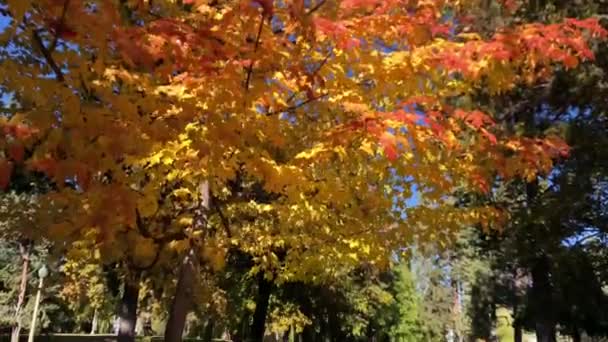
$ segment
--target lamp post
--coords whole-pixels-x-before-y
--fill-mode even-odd
[[[42,291],[44,278],[48,275],[48,270],[44,264],[38,271],[39,282],[37,292],[33,314],[29,333],[28,342],[34,342],[34,337],[37,319],[41,297],[41,293]]]

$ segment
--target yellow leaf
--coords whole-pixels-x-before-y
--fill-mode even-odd
[[[144,196],[137,201],[137,206],[139,213],[142,217],[148,217],[152,216],[157,212],[158,208],[158,201],[156,197],[152,194]]]
[[[155,258],[157,251],[157,247],[152,239],[139,236],[136,236],[133,242],[133,257],[135,262],[140,265],[146,265],[150,263]]]
[[[180,254],[184,252],[189,248],[189,244],[187,240],[174,240],[169,243],[169,248]]]
[[[314,158],[319,154],[327,151],[327,148],[322,144],[317,144],[317,145],[312,148],[313,149],[306,150],[301,152],[294,157],[297,159],[310,159]]]
[[[193,218],[190,216],[181,216],[178,220],[178,224],[181,226],[186,226],[184,227],[192,226],[193,222]]]
[[[185,188],[181,188],[174,190],[172,193],[172,195],[178,198],[186,198],[191,195],[191,191],[189,189]]]
[[[373,145],[371,141],[367,140],[366,140],[360,145],[360,149],[365,152],[369,155],[371,156],[375,155],[374,145]]]

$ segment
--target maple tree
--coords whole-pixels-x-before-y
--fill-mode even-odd
[[[253,273],[263,272],[271,281],[319,281],[363,260],[377,266],[386,265],[391,252],[415,239],[447,242],[460,226],[480,222],[487,224],[500,216],[493,207],[454,208],[451,195],[456,190],[488,192],[494,176],[532,178],[539,171],[549,172],[553,159],[566,156],[569,150],[559,137],[526,138],[510,134],[467,100],[467,95],[482,87],[493,95],[547,79],[557,64],[570,68],[594,57],[586,39],[606,37],[596,19],[571,20],[549,25],[537,23],[503,27],[487,38],[473,32],[468,25],[476,1],[420,0],[276,1],[164,1],[6,0],[1,9],[11,22],[1,35],[2,90],[18,104],[3,124],[0,186],[8,189],[15,165],[46,175],[54,187],[46,199],[64,208],[64,214],[50,223],[44,234],[54,242],[81,241],[99,251],[102,262],[124,261],[127,283],[139,283],[141,269],[172,264],[185,256],[180,279],[195,271],[202,260],[221,268],[226,250],[236,248],[254,257]],[[413,194],[419,203],[409,205]]]

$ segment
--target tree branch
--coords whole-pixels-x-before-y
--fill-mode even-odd
[[[325,97],[329,96],[329,94],[324,94],[319,96],[310,98],[298,104],[274,111],[270,111],[265,114],[269,116],[280,113],[287,112],[292,112],[305,105]]]
[[[45,47],[43,42],[39,35],[37,30],[33,30],[32,37],[34,41],[43,55],[45,59],[55,74],[58,81],[63,82],[65,81],[63,74],[61,70],[54,60],[49,50]]]
[[[264,23],[264,15],[262,15],[260,20],[260,24],[258,30],[256,38],[253,52],[254,54],[256,53],[259,46]],[[247,70],[247,75],[245,83],[245,91],[248,92],[253,69],[254,62],[252,57]]]
[[[316,11],[326,3],[326,0],[322,0],[320,1],[306,13],[306,15],[310,15]]]
[[[221,209],[217,203],[217,201],[213,201],[212,204],[214,207],[220,218],[220,220],[228,238],[231,238],[232,236],[230,229],[230,225],[229,221],[225,215],[223,213]]]

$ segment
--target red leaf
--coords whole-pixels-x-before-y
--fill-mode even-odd
[[[477,111],[467,112],[459,109],[454,112],[454,116],[464,121],[468,124],[474,128],[478,129],[486,125],[492,126],[494,124],[494,120],[486,114],[480,111],[476,110]]]
[[[497,139],[496,136],[485,129],[483,128],[481,128],[481,131],[484,136],[491,142],[491,144],[495,145],[497,143]]]
[[[81,188],[86,191],[88,189],[91,180],[90,173],[84,164],[78,164],[76,168],[76,173],[77,181]]]
[[[575,56],[571,55],[568,55],[564,57],[563,62],[566,67],[566,68],[571,69],[569,68],[574,68],[577,66],[578,66],[579,61],[578,60]]]
[[[376,0],[345,0],[340,3],[340,8],[343,9],[355,9],[365,7],[374,7],[378,5],[384,1]]]
[[[53,33],[55,35],[60,38],[67,39],[74,38],[77,36],[77,32],[76,32],[69,27],[65,22],[61,22],[57,20],[53,20],[49,22],[49,31]]]
[[[481,175],[477,173],[476,173],[471,176],[473,181],[474,185],[478,187],[478,189],[484,193],[488,193],[490,190],[490,186],[486,178],[485,178]]]
[[[415,114],[406,112],[407,111],[402,110],[398,110],[393,113],[389,113],[388,117],[400,121],[404,123],[413,124],[415,124],[418,119],[418,118]]]
[[[13,163],[5,159],[1,159],[3,160],[0,160],[0,188],[5,191],[9,184],[13,169]]]
[[[11,159],[18,163],[23,161],[25,152],[24,147],[21,143],[17,142],[13,142],[8,148],[8,154]]]
[[[14,129],[14,135],[16,139],[22,140],[27,139],[33,135],[38,132],[38,130],[22,124],[17,124]]]
[[[397,143],[396,139],[394,135],[388,132],[384,132],[379,139],[380,144],[384,148],[384,152],[387,158],[392,161],[396,160],[398,156],[397,147]]]
[[[588,18],[583,20],[571,19],[566,19],[566,22],[570,25],[583,29],[588,30],[592,35],[600,37],[604,37],[608,36],[608,31],[602,27],[597,18]]]
[[[57,169],[57,164],[55,160],[48,157],[47,158],[41,159],[36,160],[31,162],[30,167],[32,170],[44,173],[50,177],[54,176]]]

